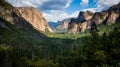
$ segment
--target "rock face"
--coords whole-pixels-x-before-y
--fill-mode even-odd
[[[120,22],[120,17],[119,19],[120,15],[120,3],[118,4],[113,6],[108,9],[108,10],[100,12],[95,13],[92,19],[91,18],[91,23],[93,22],[97,23],[95,24],[97,25],[103,24],[110,25],[116,22]]]
[[[96,24],[97,25],[103,24],[110,25],[116,22],[117,19],[120,15],[119,13],[115,12],[112,10],[108,11],[110,10],[106,11],[95,13],[95,14],[91,20],[93,21],[90,23],[95,22]]]
[[[76,23],[74,22],[69,24],[67,33],[73,33],[73,34],[80,33],[80,32],[85,32],[86,31],[86,29],[89,29],[90,27],[89,25],[90,25],[90,23],[91,21],[90,20],[87,20],[87,21],[83,21],[84,22]],[[74,25],[76,25],[74,26]],[[76,27],[75,27],[76,26]]]
[[[88,26],[90,23],[90,19],[92,18],[93,14],[92,12],[88,11],[85,12],[81,11],[78,16],[77,18],[72,18],[68,26],[68,31],[66,32],[71,33],[75,33],[73,34],[81,32],[85,32],[85,30],[90,26]]]
[[[80,22],[85,21],[91,19],[93,15],[93,13],[89,11],[83,12],[84,11],[80,11],[77,19],[80,21],[78,22],[82,21]]]
[[[34,8],[30,7],[16,8],[11,5],[3,0],[0,1],[1,2],[0,5],[0,18],[1,16],[4,20],[5,19],[13,24],[17,25],[19,25],[17,26],[21,28],[22,26],[25,27],[24,25],[28,25],[26,24],[25,23],[26,21],[29,25],[30,22],[31,26],[32,26],[38,30],[40,31],[47,32],[53,32],[53,31],[50,27],[45,19],[42,15],[42,13]]]
[[[84,32],[88,29],[90,29],[93,22],[98,26],[103,24],[108,25],[114,24],[116,22],[120,22],[120,3],[118,3],[118,4],[111,7],[107,10],[99,12],[93,13],[89,11],[83,12],[84,11],[80,11],[78,17],[74,18],[72,18],[64,19],[64,20],[60,22],[61,23],[57,25],[54,29],[56,33],[72,33],[76,34],[74,33]]]
[[[42,15],[42,13],[38,10],[32,7],[20,7],[16,9],[20,10],[19,11],[22,17],[25,19],[38,30],[45,32],[53,32],[53,31],[50,27],[45,19]]]
[[[75,33],[84,32],[88,29],[90,29],[93,22],[98,26],[103,24],[108,25],[114,24],[116,22],[120,22],[120,3],[118,3],[118,4],[111,7],[107,10],[101,12],[97,12],[93,14],[93,13],[89,11],[85,12],[83,12],[81,11],[78,16],[77,18],[72,18],[68,25],[68,27],[67,32],[70,33]]]
[[[87,27],[87,25],[89,23],[89,19],[91,19],[93,15],[93,13],[89,11],[86,11],[86,12],[80,11],[78,17],[75,18],[68,18],[68,19],[65,19],[63,21],[61,21],[61,23],[55,28],[57,33],[59,32],[59,33],[78,33],[78,32],[84,32]],[[85,22],[85,23],[82,23],[82,22]],[[87,22],[88,22],[88,23]]]
[[[56,31],[54,32],[61,33],[66,33],[68,28],[68,24],[70,23],[71,19],[72,18],[68,18],[66,19],[65,19],[59,22],[60,23],[56,26],[54,30]]]
[[[25,32],[26,32],[34,38],[39,39],[37,40],[42,40],[46,38],[47,37],[43,34],[39,32],[35,29],[34,30],[33,25],[30,24],[27,20],[22,17],[20,13],[16,8],[9,4],[10,3],[5,2],[5,0],[0,0],[0,18],[3,19],[2,21],[0,19],[1,23],[0,21],[0,27],[6,29],[11,30],[6,24],[5,26],[5,22],[3,22],[4,19],[6,21],[15,26],[15,28],[20,29],[21,29]]]
[[[28,22],[26,20],[22,18],[18,10],[17,10],[11,5],[3,0],[1,0],[0,3],[0,18],[4,19],[12,24],[16,25],[18,28],[24,28],[27,29],[27,24],[26,23]],[[25,27],[26,25],[26,28]]]
[[[98,25],[103,23],[103,21],[104,23],[107,18],[109,14],[108,12],[104,11],[102,12],[96,12],[92,18],[92,20],[91,18],[92,22],[94,22]]]
[[[112,11],[109,13],[109,14],[108,18],[106,22],[107,25],[110,25],[116,22],[117,19],[120,15],[120,14],[116,13]]]

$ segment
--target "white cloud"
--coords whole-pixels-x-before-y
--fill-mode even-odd
[[[8,2],[12,4],[13,6],[18,7],[27,7],[25,6],[29,7],[27,6],[34,7],[40,9],[42,9],[42,11],[47,10],[51,11],[50,12],[50,13],[43,12],[44,17],[48,20],[46,21],[55,21],[62,20],[69,17],[69,15],[64,11],[63,10],[68,7],[69,7],[70,3],[74,0],[5,0]]]
[[[79,13],[79,11],[76,11],[71,14],[66,13],[65,11],[57,10],[51,10],[50,13],[43,13],[44,18],[45,17],[47,21],[54,21],[55,22],[59,20],[59,21],[63,20],[67,18],[73,17],[77,17]]]
[[[93,12],[97,12],[101,11],[106,10],[110,7],[114,5],[119,3],[120,1],[120,0],[95,0],[93,1],[97,3],[95,5],[96,7],[91,8],[87,8],[80,10],[83,11],[87,11],[88,10]],[[89,0],[82,0],[81,5],[82,6],[89,5]]]
[[[96,0],[97,4],[97,8],[106,9],[114,5],[119,3],[120,1],[120,0]]]
[[[114,1],[108,0],[98,0],[97,3],[98,1],[98,5],[107,6],[111,6],[115,4],[118,4],[120,1],[120,0],[112,0]]]
[[[91,8],[94,10],[98,12],[101,11],[106,10],[110,7],[114,5],[119,3],[120,1],[120,0],[95,0],[93,1],[97,3],[95,5],[97,6],[95,8]]]
[[[90,8],[86,8],[87,7],[89,6],[89,0],[82,0],[80,3],[81,6],[85,7],[85,8],[87,9],[78,10],[72,13],[73,14],[68,14],[67,12],[63,11],[65,8],[69,7],[70,3],[74,0],[5,0],[7,1],[13,5],[14,6],[19,7],[26,6],[30,6],[42,9],[43,10],[48,10],[51,12],[49,13],[43,12],[44,17],[48,20],[46,21],[55,21],[62,20],[66,18],[75,17],[77,17],[79,13],[79,11],[85,11],[90,10],[88,11],[96,12],[101,11],[110,7],[111,6],[116,4],[120,2],[120,0],[94,0],[94,2],[96,2],[95,6],[97,7]]]
[[[74,12],[70,15],[68,16],[70,17],[77,17],[79,14],[80,10]]]
[[[46,19],[48,21],[52,21],[56,22],[56,21],[65,19],[65,18],[69,17],[67,13],[63,11],[59,10],[51,10],[50,13],[43,13],[43,15]]]
[[[83,8],[84,7],[88,6],[89,0],[81,0],[80,4]]]
[[[48,21],[55,21],[62,20],[66,18],[75,17],[77,17],[79,13],[79,11],[85,11],[89,10],[87,11],[98,12],[104,10],[120,2],[120,0],[113,0],[115,1],[107,0],[93,0],[97,3],[95,5],[97,6],[93,8],[88,8],[76,11],[69,15],[69,14],[63,11],[55,12],[56,13],[58,14],[54,14],[54,12],[49,13],[50,14],[45,13],[44,15]],[[89,0],[82,0],[82,3],[80,4],[84,4],[85,7],[85,3],[87,5],[89,5],[88,2],[89,4]],[[60,12],[61,12],[61,13],[60,14]]]
[[[18,7],[28,6],[37,7],[40,5],[42,5],[43,2],[47,2],[49,0],[5,0],[7,1],[13,5],[13,6]]]
[[[22,7],[29,6],[42,9],[43,10],[61,10],[66,8],[69,7],[69,6],[72,1],[73,0],[5,0],[7,1],[13,5],[13,6],[18,7]]]

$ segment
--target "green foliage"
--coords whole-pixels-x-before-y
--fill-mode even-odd
[[[99,67],[106,65],[107,63],[107,66],[113,66],[117,67],[115,66],[120,66],[118,63],[120,62],[120,61],[117,60],[120,60],[120,58],[118,58],[119,54],[120,45],[119,44],[120,38],[119,33],[120,35],[120,27],[119,23],[117,24],[115,24],[114,27],[113,31],[110,31],[110,33],[103,33],[102,37],[100,33],[100,36],[97,32],[97,29],[95,25],[93,23],[93,26],[91,28],[91,35],[84,38],[85,39],[84,42],[85,46],[84,44],[84,48],[83,50],[85,54],[83,55],[87,57],[87,59],[86,59],[88,63],[89,66],[93,66],[93,67],[97,66],[101,66]],[[116,52],[113,51],[115,50]]]
[[[0,44],[0,51],[7,51],[11,50],[10,46],[2,44]]]
[[[88,33],[84,33],[72,34],[62,34],[50,33],[46,33],[46,36],[50,38],[54,38],[67,39],[76,39],[81,38],[88,35]]]

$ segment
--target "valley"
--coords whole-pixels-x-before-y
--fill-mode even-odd
[[[59,21],[58,24],[54,25],[51,27],[43,16],[41,11],[38,10],[32,7],[21,7],[17,8],[13,6],[4,0],[0,0],[0,67],[119,67],[120,65],[120,36],[120,3],[117,4],[112,6],[107,10],[99,12],[93,13],[89,11],[84,12],[80,10],[78,17],[65,19],[63,21]]]

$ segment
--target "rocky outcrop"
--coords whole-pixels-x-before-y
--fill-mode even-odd
[[[110,25],[116,22],[117,19],[120,15],[120,14],[113,12],[115,11],[110,11],[109,15],[106,20],[107,20],[106,23],[108,25]]]
[[[80,12],[77,18],[72,18],[68,26],[68,31],[66,32],[71,33],[75,33],[73,34],[81,32],[86,32],[84,31],[90,27],[87,25],[90,25],[90,19],[92,18],[93,14],[92,12],[88,11],[85,12],[81,11]]]
[[[83,12],[84,11],[80,11],[78,16],[77,20],[79,20],[79,22],[85,21],[91,19],[93,15],[93,13],[89,11]]]
[[[23,24],[24,27],[25,23],[23,22],[28,22],[29,23],[36,29],[40,31],[47,32],[53,32],[53,31],[50,27],[45,19],[42,15],[42,13],[38,10],[32,7],[27,7],[15,8],[11,5],[3,0],[1,0],[0,7],[0,17],[4,18],[5,19],[13,24],[18,25],[20,28]]]
[[[112,11],[107,11],[99,12],[95,13],[95,14],[91,20],[92,20],[91,23],[95,22],[97,24],[95,25],[107,24],[105,25],[110,25],[116,22],[117,18],[119,17],[119,13],[117,13],[111,10]]]
[[[6,21],[4,22],[0,20],[2,22],[0,24],[1,28],[8,29],[9,29],[9,25],[6,25],[5,22],[9,22],[7,23],[11,24],[15,26],[14,28],[22,30],[25,32],[27,32],[27,34],[32,36],[34,38],[39,40],[43,40],[47,37],[45,35],[39,32],[35,29],[34,29],[33,25],[30,24],[27,20],[22,17],[20,13],[16,8],[9,4],[10,3],[5,2],[5,0],[0,0],[0,18]]]
[[[98,26],[103,24],[108,25],[115,24],[113,23],[120,22],[120,3],[111,7],[107,10],[101,12],[97,12],[93,15],[92,13],[87,11],[88,12],[80,12],[77,19],[75,19],[73,18],[69,24],[68,27],[68,33],[75,33],[84,32],[87,30],[85,29],[90,29],[93,22]]]
[[[24,19],[23,19],[19,13],[20,12],[13,7],[13,6],[6,2],[3,1],[5,0],[0,1],[1,2],[3,3],[1,4],[0,5],[0,18],[4,19],[12,24],[16,25],[18,28],[23,28],[27,29],[27,26],[26,28],[24,27],[28,25],[26,23],[28,22]]]
[[[75,33],[73,34],[77,33],[79,25],[78,27],[78,24],[74,23],[71,23],[68,27],[68,32],[66,33]]]
[[[65,19],[59,22],[59,24],[54,28],[56,29],[54,29],[56,33],[66,33],[68,28],[68,24],[70,23],[71,19],[72,18],[69,18]]]
[[[92,20],[91,23],[93,22],[97,23],[95,24],[97,25],[103,24],[110,25],[116,22],[120,22],[119,18],[120,16],[120,3],[118,3],[118,4],[111,7],[107,10],[100,12],[95,13],[92,19],[90,20]]]
[[[103,23],[103,21],[104,23],[107,18],[109,14],[108,12],[104,11],[102,12],[96,12],[92,18],[92,20],[91,18],[92,22],[94,22],[98,25]]]
[[[42,15],[42,13],[38,10],[32,7],[21,7],[17,8],[19,11],[22,17],[28,21],[32,26],[33,24],[33,28],[34,26],[37,30],[45,32],[53,32],[53,31],[49,25],[48,24],[48,23]]]
[[[85,22],[90,22],[87,20],[90,20],[92,18],[93,14],[92,12],[88,11],[85,12],[81,11],[80,10],[78,17],[74,18],[71,18],[65,19],[62,21],[61,22],[55,29],[58,34],[58,32],[63,33],[73,33],[84,32],[87,27],[88,23]],[[84,22],[86,23],[83,23]]]
[[[90,20],[86,20],[88,21],[85,21],[81,23],[72,23],[68,26],[68,30],[67,33],[71,33],[76,34],[76,33],[85,32],[87,28],[88,30],[90,27],[89,28],[90,22]]]

